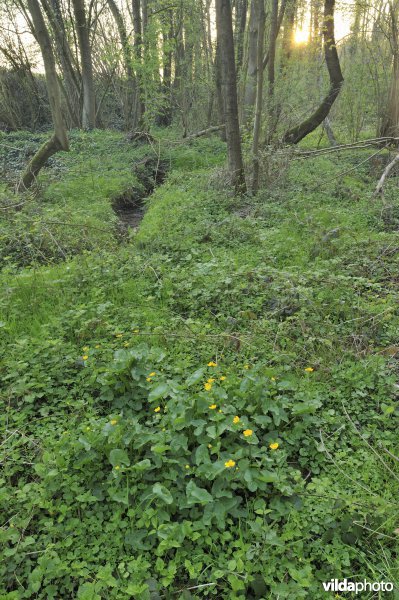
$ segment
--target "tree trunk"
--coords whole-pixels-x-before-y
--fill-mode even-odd
[[[144,130],[143,118],[146,110],[144,96],[143,75],[142,71],[143,45],[143,25],[141,17],[141,4],[140,0],[132,0],[133,25],[134,31],[134,43],[135,55],[137,63],[137,69],[136,74],[138,82],[139,92],[139,113],[138,117],[140,123],[139,127]]]
[[[59,3],[59,0],[41,0],[42,7],[50,23],[53,34],[55,46],[60,66],[61,66],[65,84],[65,96],[70,115],[71,125],[78,128],[81,125],[80,106],[80,85],[79,78],[74,67],[74,60],[68,43],[64,24]]]
[[[95,96],[92,59],[89,36],[89,30],[85,12],[84,0],[72,0],[74,11],[78,40],[81,63],[83,91],[83,102],[82,125],[84,129],[93,129],[95,126],[96,117]]]
[[[265,22],[265,15],[264,0],[257,0],[258,7],[258,29],[259,33],[258,37],[257,60],[257,80],[256,101],[252,151],[253,155],[253,169],[252,192],[254,196],[257,193],[259,188],[259,177],[260,173],[259,156],[259,145],[261,130],[261,122],[263,95],[263,62],[264,44]],[[273,0],[277,3],[279,0]]]
[[[62,115],[60,92],[50,37],[45,24],[38,0],[27,0],[28,7],[31,15],[36,39],[39,43],[45,69],[46,81],[49,99],[54,126],[54,134],[39,150],[33,157],[27,166],[21,179],[20,188],[29,188],[34,181],[37,175],[50,156],[61,150],[69,151],[68,137]]]
[[[236,5],[236,13],[235,42],[236,46],[237,60],[236,66],[237,72],[241,69],[243,62],[244,39],[245,33],[246,24],[247,16],[248,4],[247,0],[237,0]]]
[[[394,6],[391,2],[389,5],[390,21],[390,45],[392,49],[393,57],[393,63],[391,79],[386,110],[383,116],[379,130],[379,137],[399,137],[399,45],[398,16],[399,2],[396,1]]]
[[[133,107],[135,103],[135,95],[136,91],[135,78],[132,64],[133,64],[131,49],[124,21],[123,16],[114,0],[107,0],[111,12],[117,26],[122,47],[127,78],[127,92],[124,104],[125,128],[130,129],[136,124],[132,122],[132,117]]]
[[[256,95],[257,62],[258,24],[256,10],[256,0],[251,0],[249,27],[248,56],[248,63],[245,86],[244,97],[244,104],[245,116],[246,120],[250,116],[255,103]]]
[[[237,90],[233,32],[231,7],[230,0],[216,0],[216,23],[218,43],[220,51],[222,85],[224,100],[224,109],[226,130],[227,148],[229,169],[236,194],[241,194],[246,192],[246,187],[244,170],[241,147],[238,113]]]
[[[290,144],[296,144],[313,131],[320,125],[328,115],[332,106],[339,94],[343,83],[343,78],[338,55],[335,43],[334,30],[334,10],[335,0],[325,0],[324,9],[324,13],[323,34],[325,57],[330,79],[330,88],[328,93],[321,103],[317,110],[306,120],[299,125],[286,132],[283,139],[284,142]]]

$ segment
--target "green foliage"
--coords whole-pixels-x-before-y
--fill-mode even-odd
[[[396,581],[397,461],[390,454],[398,457],[396,368],[398,252],[394,253],[396,234],[384,228],[378,205],[368,202],[373,183],[361,172],[342,183],[338,175],[353,163],[321,157],[305,165],[294,163],[286,180],[278,187],[240,203],[215,188],[215,175],[205,166],[224,161],[218,140],[198,140],[187,151],[164,143],[172,167],[166,183],[152,195],[139,232],[126,245],[82,253],[61,264],[17,270],[10,266],[2,271],[0,317],[3,470],[0,489],[2,555],[0,578],[4,598],[149,599],[160,597],[203,598],[324,598],[323,581],[338,578]],[[108,134],[85,134],[80,151],[65,157],[74,173],[84,168],[87,144],[105,147]],[[115,136],[113,161],[123,173],[137,153]],[[99,180],[95,212],[108,211],[113,185]],[[67,208],[79,197],[72,177],[64,182]],[[315,183],[316,172],[326,171],[325,183]],[[359,197],[356,201],[341,188],[343,183]],[[55,184],[48,182],[46,198]]]

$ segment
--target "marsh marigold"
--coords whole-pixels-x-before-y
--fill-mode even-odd
[[[231,468],[235,466],[236,464],[234,460],[230,459],[227,461],[226,461],[224,466],[227,468]]]

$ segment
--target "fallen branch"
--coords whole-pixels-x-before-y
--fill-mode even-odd
[[[189,135],[185,139],[184,137],[184,141],[189,141],[193,139],[213,133],[224,129],[225,125],[223,123],[222,125],[212,126],[208,128]]]
[[[347,150],[367,148],[371,146],[379,146],[384,145],[384,147],[390,145],[390,144],[397,145],[399,141],[399,138],[395,137],[380,137],[378,138],[373,138],[347,144],[341,144],[333,147],[323,148],[315,150],[297,151],[295,153],[296,157],[292,160],[297,160],[314,156],[317,156],[343,150]]]
[[[386,167],[376,187],[376,189],[374,195],[377,196],[377,195],[382,193],[384,184],[386,179],[391,171],[394,167],[399,161],[399,152],[395,157]]]

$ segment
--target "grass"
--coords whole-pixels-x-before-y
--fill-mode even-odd
[[[1,276],[2,392],[5,407],[2,493],[4,560],[0,573],[5,598],[154,598],[158,597],[279,598],[324,598],[322,581],[343,577],[398,582],[396,519],[398,484],[397,406],[398,253],[396,225],[397,197],[394,182],[389,184],[384,200],[371,198],[376,176],[370,172],[364,150],[285,163],[279,155],[268,159],[269,186],[255,198],[236,199],[226,193],[223,145],[216,139],[200,140],[184,145],[162,139],[157,150],[169,164],[168,180],[152,194],[140,230],[122,243],[116,240],[110,198],[132,184],[132,163],[149,150],[130,146],[118,133],[73,134],[71,154],[62,156],[43,174],[41,195],[30,203],[38,222],[53,218],[106,228],[106,235],[85,231],[89,244],[66,229],[59,234],[69,259],[48,252],[46,264],[29,263],[24,242],[14,247]],[[8,240],[17,224],[4,224]],[[40,247],[42,230],[34,240]],[[22,147],[30,139],[21,135]]]

